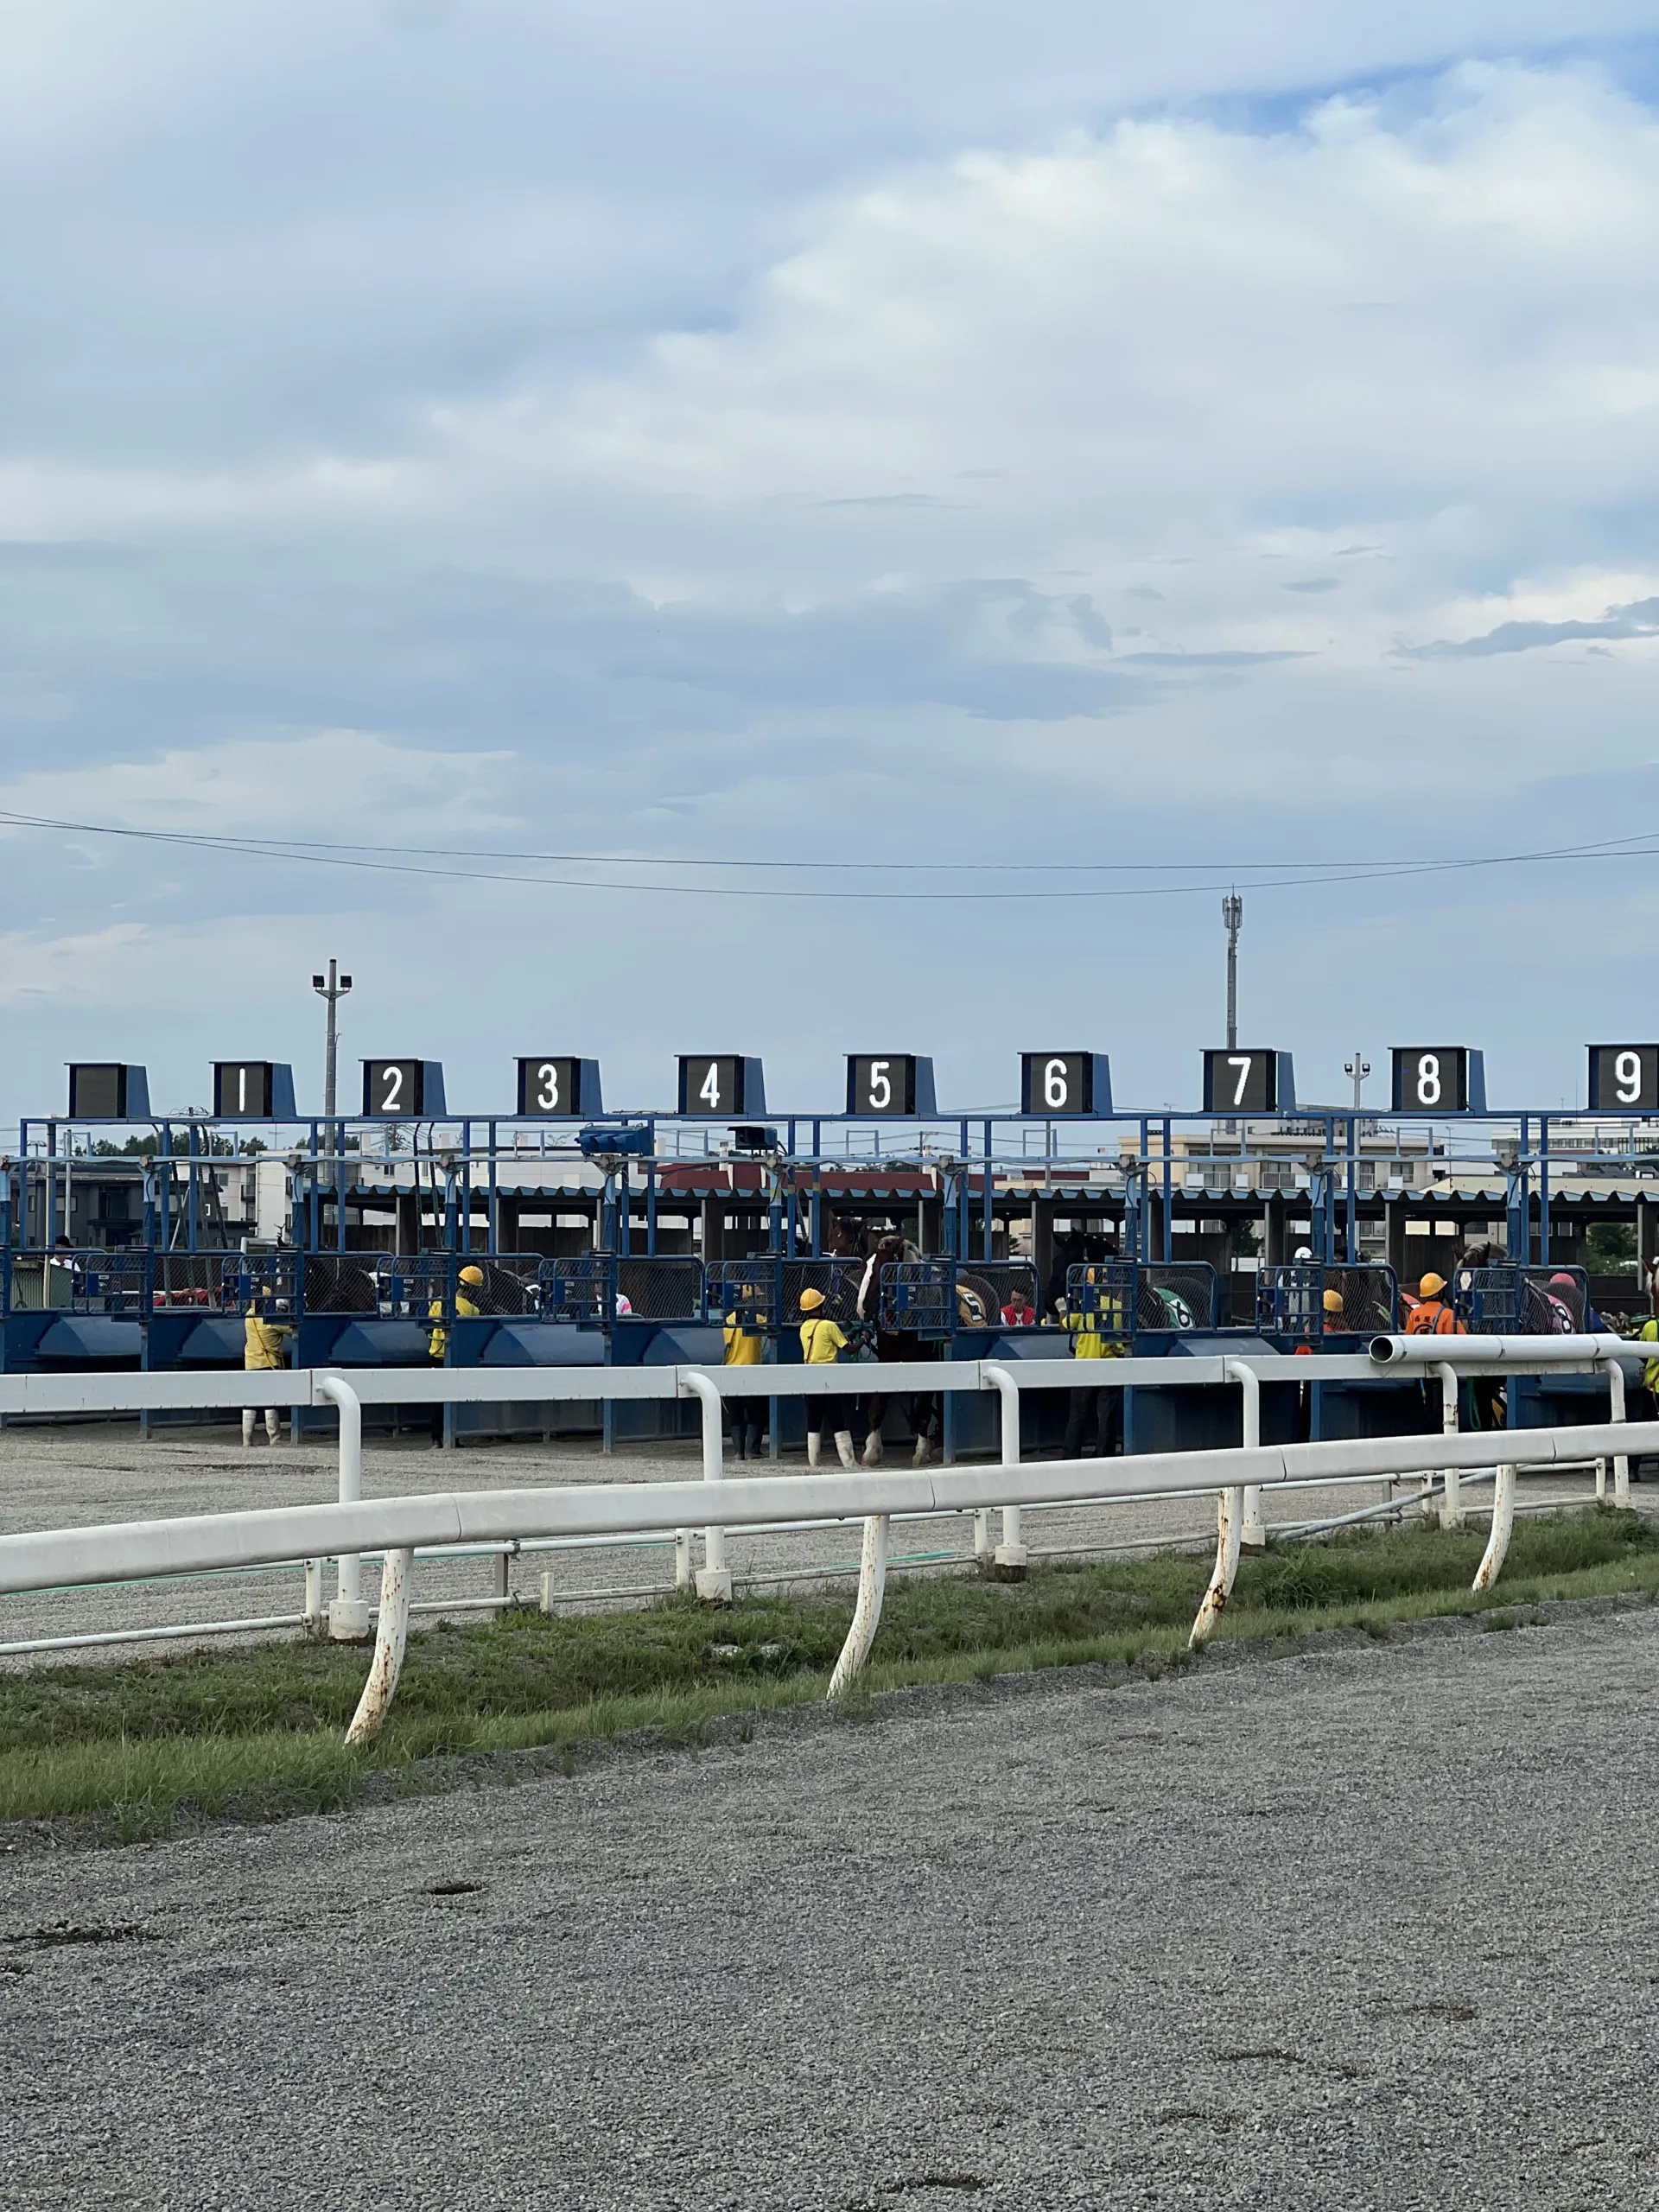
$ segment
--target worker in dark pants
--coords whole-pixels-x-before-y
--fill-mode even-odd
[[[455,1303],[456,1318],[479,1318],[481,1308],[467,1293],[484,1287],[485,1277],[482,1269],[474,1264],[469,1264],[460,1270]],[[428,1353],[429,1361],[441,1369],[446,1364],[448,1337],[442,1300],[433,1300],[429,1308],[428,1319],[435,1324],[429,1337]],[[441,1446],[443,1440],[445,1406],[440,1402],[433,1406],[429,1433],[434,1443]]]
[[[762,1363],[765,1344],[764,1316],[757,1313],[748,1321],[741,1318],[739,1307],[735,1305],[725,1318],[723,1334],[723,1364],[729,1367],[759,1368]],[[765,1421],[766,1402],[763,1397],[731,1395],[725,1399],[736,1455],[740,1461],[760,1458],[761,1431]],[[739,1294],[740,1299],[751,1301],[756,1297],[756,1286],[745,1285]]]
[[[1122,1392],[1117,1387],[1103,1386],[1075,1386],[1071,1391],[1063,1457],[1069,1460],[1094,1456],[1107,1457],[1121,1452],[1122,1433]],[[1104,1333],[1100,1313],[1068,1311],[1064,1325],[1071,1334],[1073,1361],[1100,1361],[1124,1357],[1122,1342]],[[1092,1449],[1085,1446],[1083,1440],[1091,1428],[1095,1439]]]

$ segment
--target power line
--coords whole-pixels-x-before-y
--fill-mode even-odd
[[[127,839],[251,857],[437,880],[509,883],[530,887],[678,896],[843,901],[1007,902],[1160,898],[1210,892],[1249,873],[1255,889],[1297,888],[1569,861],[1651,857],[1659,853],[1659,830],[1583,844],[1437,860],[1296,862],[1052,863],[761,861],[588,854],[560,854],[275,839],[150,829],[0,811],[0,823],[18,829]],[[1122,886],[1058,886],[1010,891],[977,889],[901,891],[818,887],[725,886],[523,874],[504,870],[437,868],[417,865],[417,859],[500,859],[548,865],[616,866],[678,868],[900,873],[1157,874],[1205,877],[1203,880]],[[1298,871],[1262,880],[1255,872],[1274,868]]]

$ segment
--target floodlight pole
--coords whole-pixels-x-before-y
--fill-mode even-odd
[[[337,1105],[337,1001],[353,987],[350,976],[340,976],[336,960],[330,958],[327,976],[313,975],[312,987],[327,1002],[324,1117],[334,1119]]]
[[[1227,1046],[1229,1052],[1236,1051],[1237,1043],[1236,994],[1237,973],[1237,941],[1242,925],[1243,908],[1242,897],[1236,893],[1229,893],[1222,900],[1222,916],[1228,933],[1226,1008]]]
[[[1356,1051],[1351,1059],[1344,1064],[1344,1073],[1351,1078],[1353,1085],[1353,1104],[1356,1116],[1362,1111],[1363,1103],[1362,1092],[1363,1081],[1371,1071],[1370,1064],[1363,1058],[1363,1053]]]

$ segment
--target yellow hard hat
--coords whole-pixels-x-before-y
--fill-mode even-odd
[[[1327,1313],[1338,1313],[1344,1311],[1344,1300],[1342,1294],[1333,1289],[1326,1289],[1323,1294],[1323,1309]]]
[[[1419,1294],[1426,1299],[1436,1296],[1446,1288],[1445,1278],[1432,1271],[1421,1276],[1419,1285]]]
[[[824,1293],[815,1287],[808,1287],[800,1294],[799,1305],[802,1311],[811,1312],[824,1303]]]
[[[468,1265],[461,1269],[459,1279],[461,1283],[474,1287],[481,1287],[485,1281],[484,1271],[477,1265]]]

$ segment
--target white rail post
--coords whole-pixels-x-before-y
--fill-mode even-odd
[[[708,1483],[723,1482],[722,1406],[720,1393],[709,1376],[691,1369],[683,1371],[683,1387],[701,1402],[703,1478]],[[733,1578],[726,1560],[725,1529],[719,1525],[708,1525],[704,1533],[704,1567],[695,1575],[697,1598],[708,1603],[730,1603],[733,1593]]]
[[[324,1374],[317,1378],[316,1393],[338,1408],[340,1428],[338,1496],[340,1504],[358,1503],[362,1497],[362,1408],[356,1392],[342,1376]],[[362,1594],[360,1554],[341,1555],[338,1560],[337,1593],[328,1610],[328,1631],[334,1640],[359,1641],[368,1634],[369,1608]]]
[[[381,1592],[375,1648],[369,1675],[345,1740],[349,1747],[366,1744],[377,1735],[392,1700],[405,1652],[410,1605],[410,1586],[413,1558],[413,1548],[388,1547],[384,1554]]]
[[[1243,1444],[1248,1448],[1259,1448],[1261,1417],[1260,1380],[1254,1370],[1243,1361],[1233,1359],[1225,1362],[1224,1373],[1241,1384],[1243,1394]],[[1267,1535],[1262,1516],[1261,1484],[1243,1486],[1236,1510],[1237,1546],[1252,1554],[1264,1553],[1267,1546]],[[1229,1577],[1228,1593],[1232,1586]]]
[[[980,1374],[997,1389],[1001,1402],[1001,1462],[1005,1467],[1020,1465],[1020,1406],[1019,1382],[1006,1368],[997,1363],[983,1363]],[[1011,1578],[1023,1577],[1027,1569],[1028,1550],[1022,1539],[1021,1509],[1016,1504],[1001,1508],[1002,1540],[992,1554],[992,1563],[998,1572]]]
[[[1623,1369],[1617,1358],[1609,1358],[1605,1363],[1608,1379],[1610,1396],[1610,1421],[1621,1425],[1627,1421],[1626,1382]],[[1613,1460],[1615,1505],[1626,1508],[1630,1505],[1630,1469],[1629,1454],[1616,1454]],[[1599,1499],[1605,1497],[1605,1459],[1597,1461],[1598,1478],[1597,1492]]]
[[[304,1592],[303,1610],[306,1630],[308,1634],[320,1635],[325,1625],[325,1611],[323,1597],[324,1562],[321,1557],[310,1557],[304,1560]]]
[[[879,1627],[887,1572],[889,1520],[884,1514],[865,1519],[859,1585],[853,1620],[830,1682],[828,1698],[832,1701],[841,1699],[861,1675]]]
[[[1458,1370],[1450,1362],[1440,1362],[1436,1370],[1440,1379],[1442,1433],[1454,1436],[1459,1433],[1459,1381]],[[1446,1491],[1439,1512],[1439,1523],[1442,1529],[1455,1530],[1463,1525],[1459,1470],[1449,1466],[1441,1472]],[[1429,1496],[1433,1479],[1425,1482],[1422,1511],[1426,1518],[1430,1512]]]
[[[1258,1526],[1260,1522],[1260,1486],[1234,1485],[1218,1492],[1217,1555],[1212,1574],[1189,1637],[1189,1647],[1201,1646],[1214,1633],[1234,1587],[1246,1522],[1247,1500],[1255,1491]],[[1243,1391],[1243,1441],[1245,1448],[1260,1448],[1260,1382],[1253,1369],[1243,1361],[1230,1358],[1224,1362],[1224,1375],[1240,1382]],[[1266,1548],[1264,1533],[1259,1548]]]
[[[1513,1464],[1497,1467],[1490,1539],[1471,1587],[1476,1593],[1492,1587],[1501,1573],[1512,1531],[1516,1497],[1516,1468]]]

